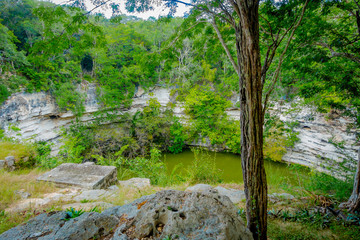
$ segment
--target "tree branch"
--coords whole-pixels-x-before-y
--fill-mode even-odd
[[[352,54],[348,53],[346,53],[336,52],[329,44],[325,43],[317,43],[317,45],[327,48],[330,52],[332,57],[344,57],[352,61],[360,64],[360,58]]]
[[[266,92],[265,97],[263,111],[263,115],[264,115],[266,110],[268,101],[271,94],[273,90],[278,79],[281,67],[284,59],[285,53],[286,53],[289,46],[296,30],[300,24],[304,16],[305,12],[305,10],[310,0],[306,0],[306,1],[302,10],[300,17],[297,22],[294,26],[290,35],[287,42],[286,46],[281,55],[279,59],[279,62],[274,74],[271,85],[268,91]]]
[[[159,50],[158,52],[164,51],[164,50],[168,49],[174,45],[177,41],[185,32],[189,31],[198,25],[198,24],[203,23],[209,23],[206,21],[199,21],[197,22],[193,25],[188,28],[180,33],[168,46],[164,48]]]
[[[230,51],[226,43],[223,38],[219,29],[215,21],[215,18],[213,18],[213,20],[211,22],[212,26],[213,26],[222,45],[232,65],[234,69],[238,75],[240,74],[240,70],[238,65],[235,62],[233,56],[232,56]]]
[[[92,9],[87,12],[82,14],[82,16],[85,16],[89,14],[98,8],[106,4],[112,0],[108,0],[96,6]],[[63,30],[59,36],[60,37],[64,34],[67,29],[75,22],[73,21],[67,25]]]

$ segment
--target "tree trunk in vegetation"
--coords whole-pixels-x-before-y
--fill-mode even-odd
[[[259,18],[258,9],[259,5],[258,1],[247,0],[239,4],[239,9],[242,17],[239,25],[236,29],[236,43],[238,63],[240,67],[239,75],[240,81],[240,99],[241,151],[242,167],[244,182],[244,186],[246,197],[246,206],[247,226],[253,234],[254,239],[267,239],[267,186],[263,155],[263,124],[264,122],[262,100],[261,61],[260,55],[259,36]]]
[[[345,207],[349,209],[350,212],[359,211],[360,209],[360,149],[359,147],[358,154],[358,159],[357,168],[354,180],[354,185],[352,194],[349,199],[347,203],[345,203]]]

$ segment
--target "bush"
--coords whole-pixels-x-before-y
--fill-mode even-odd
[[[62,141],[64,145],[60,147],[60,151],[59,154],[64,162],[81,163],[84,159],[84,154],[87,150],[91,149],[94,143],[94,133],[93,128],[96,126],[92,124],[87,124],[76,122],[71,125],[68,129],[63,129],[62,136],[63,136]]]
[[[51,155],[51,144],[47,142],[43,141],[35,143],[35,146],[37,154],[35,159],[36,163],[37,166],[43,168],[47,169],[51,169],[54,168],[62,163],[62,162],[59,158],[52,156]]]

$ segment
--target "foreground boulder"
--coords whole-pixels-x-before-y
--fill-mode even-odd
[[[92,163],[77,164],[73,163],[64,163],[39,177],[37,180],[41,181],[45,181],[52,182],[61,187],[64,186],[75,186],[83,188],[92,189],[97,189],[106,188],[117,183],[117,171],[116,167],[112,166],[103,166],[95,165]]]
[[[85,213],[79,217],[65,221],[65,212],[61,212],[40,215],[23,225],[18,226],[0,235],[0,240],[7,239],[37,239],[41,240],[54,239],[70,239],[83,240],[92,238],[95,239],[131,240],[129,239],[162,239],[166,238],[175,239],[222,239],[243,240],[252,239],[252,235],[246,227],[237,212],[237,210],[228,197],[219,195],[215,193],[185,192],[172,190],[166,190],[155,194],[143,197],[129,204],[108,209],[101,213],[94,212],[90,213]]]

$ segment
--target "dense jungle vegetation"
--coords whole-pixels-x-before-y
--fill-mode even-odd
[[[207,21],[199,21],[197,11],[191,11],[187,17],[166,17],[143,19],[126,15],[118,15],[108,19],[104,15],[92,13],[73,5],[56,5],[52,3],[34,0],[1,0],[0,5],[0,106],[13,94],[21,91],[50,93],[55,100],[60,112],[72,112],[76,119],[69,128],[62,130],[63,138],[58,156],[51,156],[52,144],[45,142],[20,141],[6,136],[5,131],[0,128],[0,160],[10,154],[15,156],[18,168],[32,168],[51,169],[65,162],[81,163],[87,161],[93,161],[101,165],[115,165],[119,170],[119,179],[131,176],[148,177],[154,185],[167,186],[176,184],[204,182],[214,184],[221,182],[221,177],[211,159],[199,150],[193,149],[196,157],[186,176],[180,175],[174,171],[170,176],[161,158],[162,153],[180,153],[192,142],[209,142],[213,149],[241,154],[240,123],[227,115],[226,110],[241,107],[237,98],[239,91],[239,78],[220,42],[217,31],[221,33],[226,43],[234,48],[228,50],[230,54],[235,55],[235,33],[228,23],[222,22],[215,27]],[[292,37],[286,29],[297,17],[298,1],[263,1],[260,5],[260,47],[261,59],[271,59],[275,64],[267,66],[265,79],[273,79],[279,72],[279,80],[271,87],[271,81],[265,83],[265,88],[275,88],[270,97],[271,102],[290,102],[313,105],[330,119],[336,114],[353,118],[353,123],[348,129],[359,127],[360,119],[360,9],[358,1],[340,1],[313,1],[319,4],[309,5],[301,23]],[[345,164],[335,168],[346,173],[341,180],[313,170],[300,186],[284,188],[293,193],[300,191],[323,194],[337,204],[346,200],[351,194],[355,169]],[[282,156],[299,140],[294,128],[298,122],[284,122],[276,115],[266,111],[264,131],[264,155],[266,160],[281,161]],[[150,92],[157,87],[170,88],[173,102],[163,107],[154,96],[148,103],[146,107],[132,115],[127,113],[121,115],[117,112],[129,109],[135,94],[141,91]],[[101,109],[90,124],[79,121],[85,112],[86,87],[91,84],[96,85],[98,99]],[[279,212],[272,217],[289,221],[316,222],[315,229],[330,228],[334,231],[347,228],[338,223],[332,223],[324,216],[315,216],[308,221],[294,215],[281,216]],[[269,233],[281,239],[315,239],[319,236],[313,233],[306,236],[294,231],[291,238],[282,235],[277,224],[272,223]],[[173,113],[177,104],[183,107],[187,119],[181,119]],[[357,239],[356,232],[359,226],[352,226],[346,233],[349,239]],[[357,212],[353,217],[355,224],[360,225],[360,217]],[[15,125],[6,130],[15,132],[19,130]],[[299,167],[293,166],[291,171],[300,172]],[[277,72],[278,63],[282,64],[281,71]],[[340,149],[342,143],[334,142]],[[312,199],[316,205],[321,200]],[[267,50],[279,48],[279,52]],[[281,53],[287,49],[285,57]],[[288,39],[293,41],[287,46]]]

